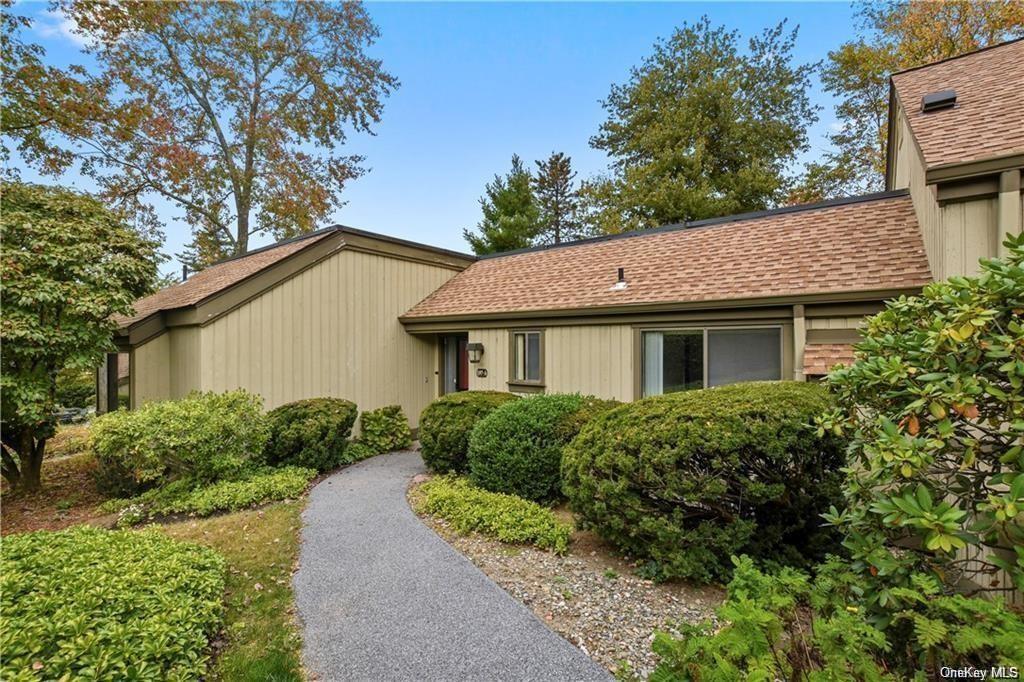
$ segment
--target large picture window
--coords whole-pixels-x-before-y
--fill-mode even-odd
[[[512,380],[516,383],[526,383],[539,384],[543,382],[542,331],[518,331],[512,333]]]
[[[642,332],[642,394],[647,396],[753,380],[778,380],[782,378],[781,329],[777,327],[772,328],[672,330]]]

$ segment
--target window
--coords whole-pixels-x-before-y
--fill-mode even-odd
[[[778,380],[782,378],[781,329],[775,327],[748,329],[719,329],[648,331],[642,333],[642,395],[647,396],[753,380]]]
[[[512,333],[512,370],[511,374],[513,383],[524,383],[541,384],[543,379],[542,362],[543,345],[542,340],[542,331],[518,331]]]

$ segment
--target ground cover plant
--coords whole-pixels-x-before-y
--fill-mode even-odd
[[[592,417],[618,404],[614,401],[601,400],[594,397],[575,394],[546,394],[504,403],[479,421],[471,433],[467,460],[470,478],[473,483],[488,490],[512,494],[539,502],[551,502],[561,497],[561,465],[562,449]]]
[[[822,528],[821,513],[838,500],[844,457],[842,438],[816,431],[810,423],[834,404],[822,386],[792,382],[756,382],[647,398],[609,410],[588,423],[563,452],[563,488],[574,509],[588,526],[629,555],[647,560],[645,571],[656,578],[687,578],[703,581],[727,580],[732,568],[730,556],[743,552],[771,561],[800,564],[821,558],[837,541],[834,529]]]
[[[5,484],[2,492],[0,525],[4,534],[41,530],[59,530],[75,524],[92,522],[100,515],[96,507],[108,498],[96,486],[95,478],[97,465],[94,457],[88,453],[44,460],[41,471],[42,489],[31,493],[21,490],[12,490]]]
[[[421,414],[419,422],[419,436],[422,456],[427,467],[438,473],[458,472],[463,473],[466,469],[470,434],[477,423],[489,413],[504,403],[518,399],[514,394],[494,391],[463,391],[442,396],[429,404]]]
[[[221,557],[209,549],[173,540],[155,530],[135,532],[78,527],[58,532],[41,531],[4,537],[0,566],[0,648],[3,652],[0,675],[4,680],[115,679],[187,680],[204,677],[209,657],[209,639],[218,631],[223,617],[222,598],[225,582],[225,563]]]
[[[531,544],[539,548],[561,553],[566,550],[572,530],[571,526],[558,520],[552,511],[533,502],[511,495],[490,492],[476,487],[464,478],[445,476],[432,479],[422,484],[419,489],[420,498],[415,502],[417,511],[434,515],[447,521],[454,530],[462,534],[476,532],[508,543]]]
[[[345,462],[344,452],[358,413],[356,405],[350,401],[334,398],[313,398],[285,404],[270,411],[267,415],[270,426],[270,436],[264,454],[265,463],[274,466],[291,465],[315,469],[322,472],[331,470]]]
[[[318,474],[314,469],[288,466],[278,468],[265,467],[248,472],[236,479],[223,480],[208,485],[196,484],[192,479],[180,479],[160,488],[152,489],[136,497],[109,500],[101,506],[101,511],[119,514],[118,524],[126,527],[147,519],[174,514],[187,514],[202,517],[218,512],[236,511],[267,502],[298,498],[303,494],[310,482]]]
[[[210,547],[225,558],[227,565],[223,626],[217,654],[207,673],[206,679],[236,682],[299,682],[304,679],[299,656],[301,641],[294,616],[294,603],[291,587],[291,573],[298,556],[302,501],[275,503],[260,509],[243,511],[166,525],[160,529],[170,537]]]
[[[860,606],[860,579],[838,558],[819,567],[816,577],[788,567],[772,575],[758,570],[750,557],[735,558],[736,570],[729,587],[727,600],[717,611],[717,619],[697,625],[680,624],[680,638],[659,632],[654,641],[654,649],[663,659],[650,679],[656,682],[694,681],[727,682],[740,679],[825,680],[904,680],[925,672],[929,679],[939,679],[942,666],[961,669],[1019,665],[1024,651],[1024,622],[1001,602],[943,594],[940,583],[934,577],[916,573],[901,594],[913,607],[893,612],[893,625],[899,636],[875,628]]]
[[[413,438],[407,419],[399,405],[390,405],[364,412],[360,416],[360,433],[358,441],[377,454],[381,454],[409,448],[412,444]]]
[[[270,432],[261,408],[262,398],[242,390],[223,393],[192,393],[184,399],[151,403],[132,411],[116,411],[98,417],[91,426],[91,447],[99,462],[99,479],[103,488],[113,494],[130,495],[174,479],[187,478],[206,483],[237,475],[260,459]]]

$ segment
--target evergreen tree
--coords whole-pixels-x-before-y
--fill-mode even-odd
[[[572,170],[571,158],[563,153],[552,153],[548,159],[536,162],[537,170],[533,180],[533,187],[540,215],[540,229],[536,239],[537,243],[546,244],[555,244],[580,238],[584,236],[578,216],[578,190],[574,184],[577,173]]]
[[[494,180],[485,186],[485,194],[480,200],[483,217],[477,226],[477,233],[467,229],[463,230],[464,237],[476,254],[488,254],[528,247],[532,245],[539,232],[540,211],[532,187],[531,175],[518,155],[513,155],[511,171],[503,177],[495,174]]]

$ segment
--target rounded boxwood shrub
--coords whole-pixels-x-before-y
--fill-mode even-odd
[[[170,539],[159,530],[111,531],[82,526],[58,532],[41,531],[4,537],[0,569],[0,678],[7,680],[183,680],[204,678],[209,658],[209,638],[220,629],[226,569],[224,560],[210,549]]]
[[[324,397],[296,401],[278,407],[268,413],[271,433],[265,452],[265,461],[272,466],[289,465],[327,471],[344,463],[344,451],[358,413],[357,407],[353,402],[342,399]]]
[[[534,501],[552,501],[561,495],[561,453],[564,446],[575,437],[584,424],[596,415],[615,406],[617,402],[573,394],[550,394],[533,396],[501,405],[481,420],[472,431],[469,444],[468,465],[471,480],[477,485],[491,491],[512,494]]]
[[[465,472],[470,433],[478,421],[502,404],[517,399],[514,394],[494,391],[466,391],[445,395],[433,401],[422,411],[419,422],[419,435],[423,460],[428,468],[438,473]]]
[[[381,454],[409,448],[412,443],[412,434],[407,419],[399,405],[389,405],[377,409],[363,412],[360,417],[360,431],[359,442],[364,443],[374,454]]]
[[[261,457],[269,432],[260,396],[241,390],[222,393],[193,393],[182,399],[150,403],[131,411],[120,410],[103,415],[92,423],[90,445],[98,460],[97,481],[104,490],[120,496],[130,495],[169,478],[191,478],[198,482],[208,483],[238,474]]]
[[[833,529],[823,528],[820,515],[832,504],[840,504],[844,442],[831,434],[818,435],[811,421],[833,405],[826,391],[818,385],[792,382],[755,382],[648,398],[613,409],[590,422],[564,450],[562,468],[564,492],[585,523],[629,555],[648,560],[647,571],[659,578],[682,577],[704,581],[725,580],[731,573],[730,555],[746,553],[760,559],[800,565],[840,549]]]

